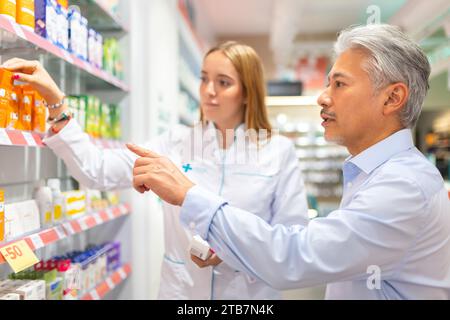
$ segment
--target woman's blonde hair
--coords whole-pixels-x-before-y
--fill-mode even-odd
[[[246,98],[245,111],[245,121],[246,129],[253,129],[257,131],[266,129],[268,138],[271,134],[272,127],[269,121],[265,99],[266,93],[265,81],[263,67],[261,60],[253,48],[249,46],[233,41],[228,41],[210,49],[205,55],[205,59],[211,54],[215,52],[221,52],[230,60],[238,73],[243,87],[244,97]],[[203,112],[200,109],[200,120],[204,122]]]

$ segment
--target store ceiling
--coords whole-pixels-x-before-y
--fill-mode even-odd
[[[352,24],[365,22],[367,14],[366,10],[371,5],[378,5],[381,9],[381,18],[384,22],[407,1],[405,0],[268,0],[194,0],[198,15],[208,20],[209,31],[217,38],[222,38],[233,35],[245,36],[258,35],[269,35],[270,42],[268,44],[274,52],[277,64],[289,64],[300,55],[329,53],[337,32],[343,28]]]

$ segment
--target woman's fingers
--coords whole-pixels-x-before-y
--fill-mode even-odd
[[[137,155],[141,157],[155,158],[159,158],[160,157],[158,154],[147,149],[143,148],[131,143],[127,143],[126,145],[128,149]]]
[[[137,167],[146,166],[155,162],[155,159],[145,157],[141,157],[135,160],[134,167]]]
[[[14,78],[15,80],[19,80],[23,82],[26,82],[31,84],[35,83],[35,80],[34,76],[28,74],[15,72],[14,74]]]
[[[148,182],[149,178],[148,175],[144,174],[140,174],[142,175],[135,175],[133,179],[133,186],[138,192],[143,193],[150,190]]]
[[[40,65],[38,61],[33,61],[25,60],[17,58],[13,58],[13,59],[7,61],[1,66],[4,68],[11,71],[22,71],[23,73],[32,74],[38,69]]]
[[[133,170],[133,174],[134,176],[143,175],[149,173],[155,172],[161,169],[161,167],[157,165],[153,165],[151,164],[146,166],[134,167]]]
[[[195,256],[191,254],[191,259],[198,267],[203,268],[210,266],[206,262]]]

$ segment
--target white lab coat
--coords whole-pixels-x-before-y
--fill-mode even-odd
[[[251,212],[273,225],[278,224],[291,225],[308,223],[306,197],[303,183],[293,145],[287,138],[277,135],[272,137],[268,143],[257,148],[255,144],[251,145],[250,150],[258,149],[258,161],[253,160],[241,162],[246,153],[242,148],[242,143],[249,140],[244,136],[244,125],[237,129],[234,144],[225,152],[218,146],[214,124],[205,126],[198,125],[193,128],[178,126],[143,146],[169,158],[195,183],[212,191],[228,199],[230,204]],[[214,268],[210,267],[201,269],[191,261],[188,247],[193,234],[181,226],[179,219],[179,208],[163,202],[164,221],[165,253],[161,272],[160,299],[281,299],[280,293],[261,282],[222,263]],[[99,150],[82,131],[76,122],[71,120],[59,134],[46,137],[44,141],[65,163],[71,175],[88,188],[104,190],[124,188],[132,187],[132,169],[137,156],[125,149]]]

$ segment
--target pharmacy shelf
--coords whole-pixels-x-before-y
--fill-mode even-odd
[[[17,130],[11,130],[0,128],[0,146],[19,146],[42,147],[46,147],[42,140],[43,136],[42,134],[38,134],[33,132]],[[97,146],[101,148],[107,149],[120,148],[125,148],[125,143],[117,140],[111,140],[103,139],[91,138],[91,141]]]
[[[24,239],[33,251],[34,251],[76,234],[80,233],[118,218],[130,214],[132,208],[127,204],[122,204],[117,206],[116,206],[95,212],[96,213],[87,214],[81,217],[44,230],[35,233],[9,242],[0,246],[3,247],[7,245]],[[0,254],[0,264],[4,263],[5,259]]]
[[[2,39],[2,53],[25,51],[30,45],[54,56],[63,61],[69,66],[71,66],[84,72],[91,87],[102,88],[106,89],[113,88],[119,89],[125,92],[129,92],[129,87],[122,81],[105,71],[98,68],[55,45],[46,39],[26,29],[2,16],[0,16],[0,29],[2,32],[0,35]],[[68,74],[72,73],[70,69]],[[4,35],[5,31],[8,35]]]
[[[108,277],[94,289],[82,297],[81,300],[99,300],[103,298],[116,287],[120,284],[126,279],[128,278],[131,273],[131,268],[130,264],[125,264]]]
[[[71,0],[69,4],[79,6],[83,15],[87,18],[89,23],[89,27],[90,27],[98,31],[106,32],[104,31],[113,32],[129,32],[129,26],[124,23],[121,18],[111,11],[107,3],[109,1],[101,0]]]
[[[45,146],[40,135],[36,133],[25,131],[1,129],[0,127],[0,145],[15,146],[22,146],[41,147]]]

